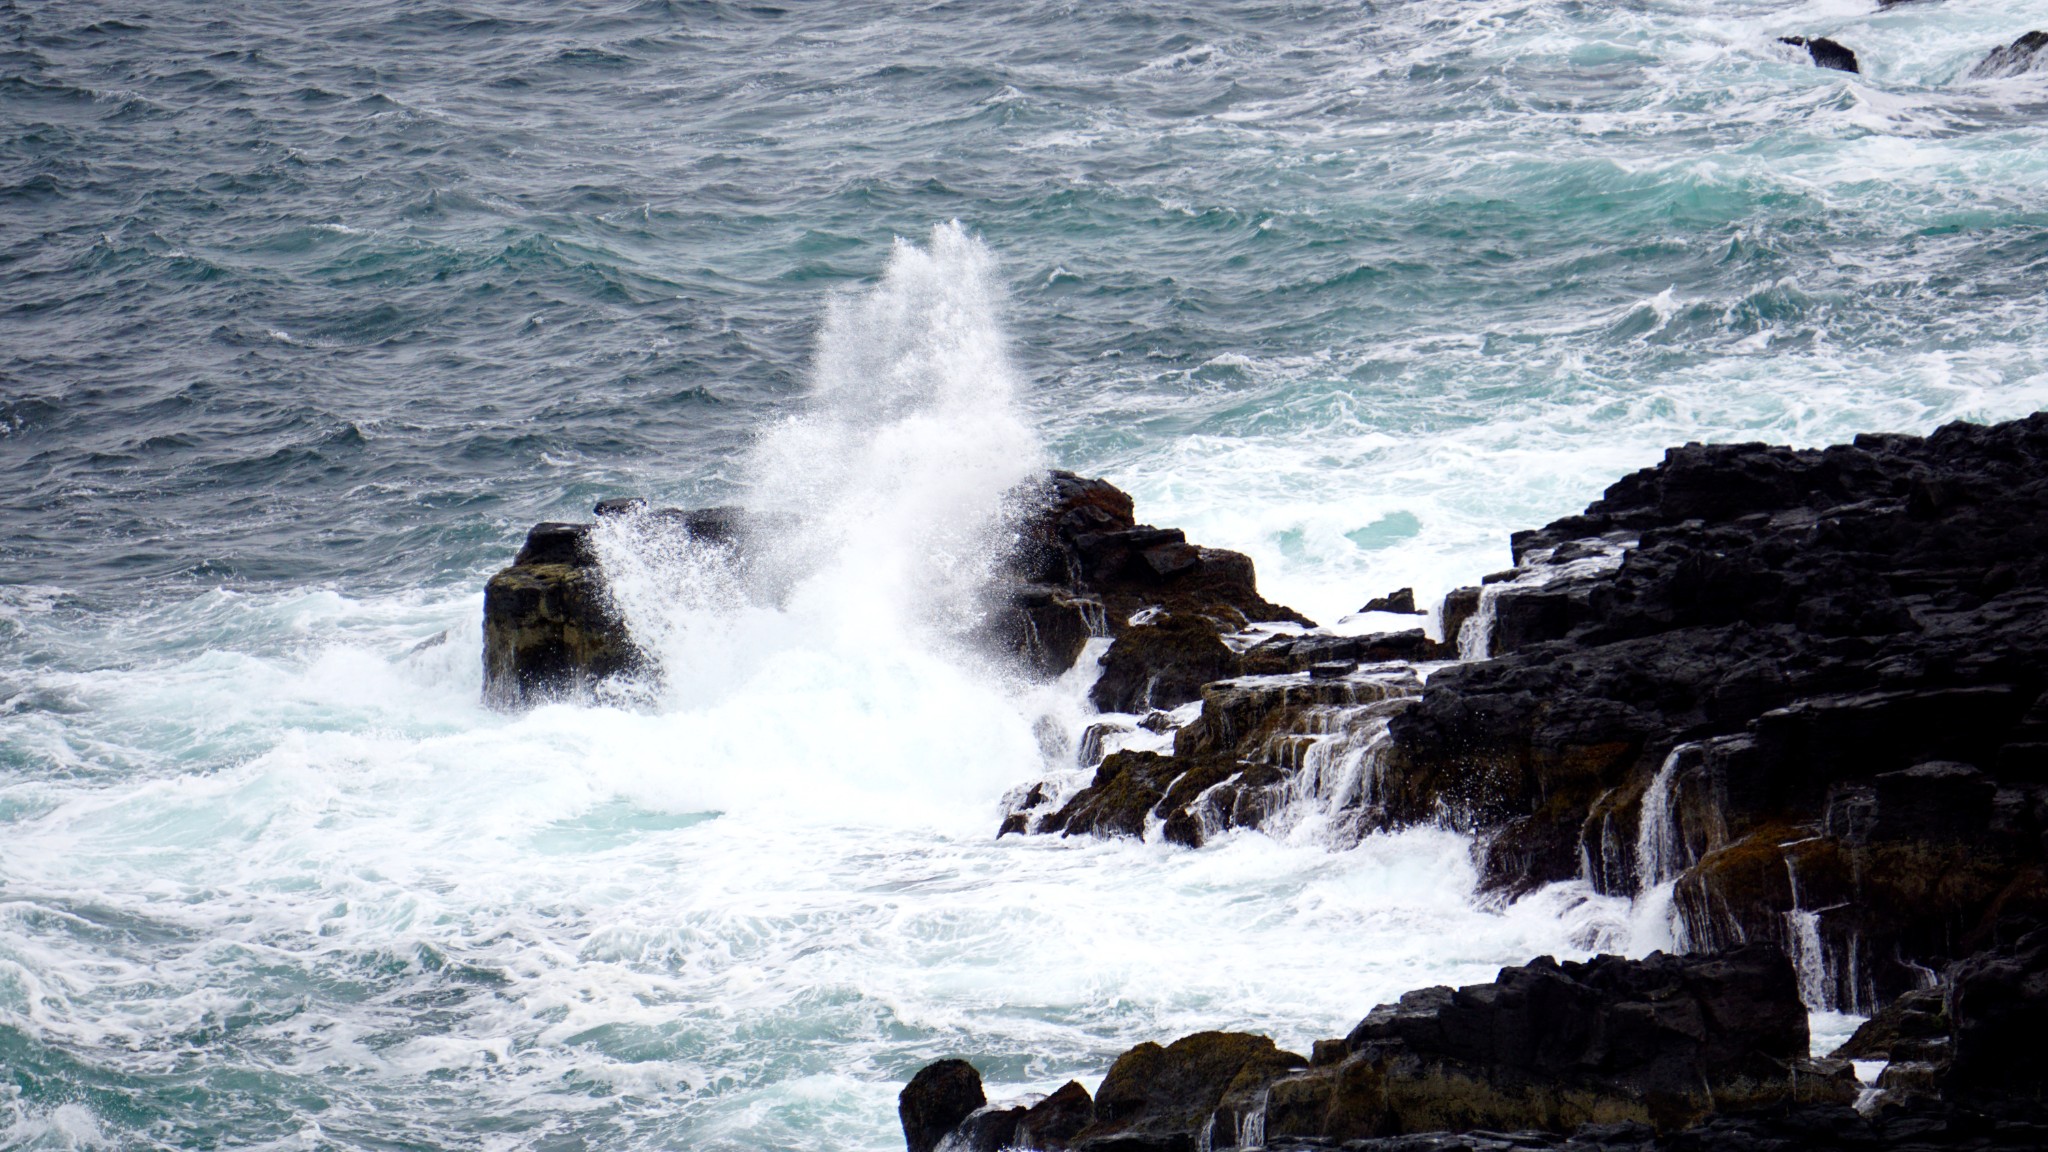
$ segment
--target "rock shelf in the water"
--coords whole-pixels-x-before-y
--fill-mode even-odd
[[[1951,965],[1941,998],[1915,997],[1897,1019],[1877,1018],[1834,1058],[1809,1059],[1807,1017],[1788,958],[1766,943],[1706,956],[1598,957],[1582,964],[1539,958],[1486,984],[1422,989],[1375,1008],[1342,1039],[1316,1041],[1307,1060],[1255,1035],[1206,1031],[1166,1045],[1140,1044],[1113,1062],[1092,1101],[1078,1082],[1042,1099],[987,1104],[979,1075],[965,1061],[947,1060],[922,1071],[902,1093],[905,1136],[912,1151],[991,1152],[1012,1148],[1081,1152],[1220,1152],[1224,1149],[1344,1148],[1356,1152],[1424,1152],[1558,1148],[1583,1152],[1987,1149],[2048,1147],[2048,1067],[2033,1051],[2048,1025],[2048,930]],[[1864,1088],[1848,1058],[1893,1059],[1873,1090]],[[938,1137],[912,1121],[938,1113],[958,1115],[954,1128]],[[1029,1123],[1056,1113],[1059,1124]]]
[[[1436,1132],[1520,1131],[1568,1134],[1592,1124],[1674,1132],[1712,1115],[1794,1104],[1851,1104],[1859,1090],[1847,1063],[1807,1061],[1807,1023],[1789,963],[1777,950],[1761,946],[1713,958],[1652,957],[1638,962],[1605,956],[1584,964],[1539,959],[1526,966],[1507,968],[1490,984],[1421,990],[1374,1009],[1344,1038],[1316,1042],[1311,1059],[1281,1050],[1266,1036],[1203,1032],[1166,1045],[1142,1044],[1121,1055],[1108,1070],[1083,1124],[1060,1139],[1030,1146],[1086,1152],[1259,1148],[1306,1140],[1326,1145]],[[935,1077],[922,1073],[904,1093],[906,1116],[924,1113]],[[993,1152],[1009,1144],[982,1143],[964,1129],[942,1145],[963,1152]],[[939,1064],[957,1077],[961,1061]],[[913,1150],[921,1140],[905,1121]]]

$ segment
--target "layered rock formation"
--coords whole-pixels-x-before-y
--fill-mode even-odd
[[[2048,827],[2048,415],[1989,428],[1952,424],[1929,437],[1873,436],[1817,452],[1754,445],[1688,446],[1614,486],[1584,514],[1514,537],[1522,572],[1554,568],[1558,556],[1637,539],[1613,570],[1548,581],[1504,580],[1476,592],[1492,622],[1483,660],[1439,671],[1415,706],[1393,719],[1385,791],[1393,821],[1447,820],[1480,836],[1486,886],[1511,893],[1581,875],[1603,892],[1633,894],[1674,879],[1684,935],[1697,948],[1770,940],[1810,961],[1816,1006],[1870,1009],[1926,982],[1927,974],[1986,940],[1999,917],[2048,912],[2042,836]]]
[[[2048,414],[1992,427],[1952,424],[1927,437],[1872,435],[1826,450],[1691,444],[1618,483],[1584,513],[1513,537],[1514,567],[1445,599],[1442,646],[1416,634],[1353,638],[1310,632],[1209,634],[1164,616],[1151,644],[1177,707],[1145,713],[1118,668],[1096,702],[1134,715],[1106,718],[1081,744],[1084,784],[1043,783],[1015,797],[1004,831],[1143,836],[1193,845],[1235,825],[1278,830],[1310,813],[1352,838],[1376,828],[1440,822],[1474,834],[1485,887],[1511,897],[1551,882],[1580,878],[1607,895],[1669,895],[1680,942],[1722,964],[1775,958],[1781,1036],[1738,1035],[1728,1064],[1668,1065],[1622,1034],[1693,1017],[1674,991],[1693,959],[1509,969],[1490,992],[1432,990],[1380,1014],[1384,1026],[1317,1049],[1313,1067],[1270,1080],[1258,1136],[1372,1147],[1416,1127],[1684,1126],[1691,1147],[1838,1146],[2029,1146],[2043,1063],[2022,1050],[2048,992],[2048,936],[2013,939],[2048,912]],[[1416,1039],[1469,1005],[1527,993],[1594,1012],[1596,1043],[1540,1075],[1497,1052]],[[1843,1055],[1890,1060],[1883,1108],[1866,1117],[1842,1108],[1852,1088],[1839,1067],[1800,1065],[1805,1008],[1869,1011],[1890,1005]],[[1663,988],[1595,1011],[1558,987],[1637,988]],[[1580,1034],[1554,1020],[1535,1030],[1551,1038]],[[1219,1102],[1218,1120],[1251,1123]]]

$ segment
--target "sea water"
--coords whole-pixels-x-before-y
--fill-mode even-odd
[[[1506,533],[1575,510],[1670,443],[1709,438],[1811,443],[2032,412],[2048,395],[2048,79],[1967,80],[1976,58],[2038,22],[2023,0],[1911,5],[1881,15],[1860,2],[938,5],[285,3],[184,9],[52,0],[0,8],[0,1144],[33,1147],[882,1149],[897,1146],[894,1093],[926,1061],[967,1056],[1001,1096],[1096,1080],[1123,1047],[1212,1027],[1260,1030],[1299,1050],[1409,987],[1489,978],[1500,964],[1669,943],[1655,914],[1563,884],[1506,907],[1477,898],[1467,842],[1423,828],[1337,850],[1315,838],[1234,833],[1204,847],[993,836],[1002,792],[1043,772],[1084,719],[1085,668],[1053,685],[1024,684],[964,646],[1010,485],[1049,464],[1108,477],[1136,495],[1140,517],[1254,556],[1266,594],[1328,622],[1403,584],[1427,599],[1507,564]],[[749,502],[783,525],[755,566],[619,524],[599,541],[635,637],[663,658],[661,684],[615,705],[497,714],[480,705],[480,587],[533,523],[629,493],[676,505]],[[1817,70],[1775,37],[1828,34],[1858,50],[1862,76]]]

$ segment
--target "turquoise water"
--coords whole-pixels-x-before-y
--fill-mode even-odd
[[[1476,905],[1460,841],[1421,831],[1343,851],[1246,835],[1192,853],[1159,845],[991,842],[998,798],[1044,768],[1038,723],[1080,724],[1077,685],[1015,685],[942,642],[968,590],[989,494],[1044,463],[1108,476],[1138,496],[1140,516],[1254,555],[1267,593],[1328,621],[1404,583],[1428,598],[1506,564],[1506,532],[1573,510],[1674,441],[1755,437],[1803,444],[2031,412],[2048,400],[2048,76],[1967,82],[1971,63],[2041,21],[2029,2],[1602,4],[1459,3],[1140,5],[250,4],[188,9],[54,2],[0,7],[0,1102],[11,1147],[878,1148],[895,1147],[894,1090],[926,1060],[966,1054],[1011,1093],[1096,1077],[1123,1046],[1209,1026],[1257,1027],[1294,1046],[1343,1031],[1381,997],[1549,952],[1655,946],[1628,911],[1565,886],[1505,910]],[[479,587],[532,523],[626,492],[687,504],[747,497],[799,513],[785,604],[745,605],[657,557],[633,569],[631,620],[677,671],[668,695],[636,710],[550,708],[512,719],[479,707]],[[1860,53],[1862,77],[1812,69],[1776,36],[1830,34]]]

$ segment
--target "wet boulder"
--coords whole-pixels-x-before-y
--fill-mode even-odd
[[[589,544],[589,525],[550,522],[534,526],[512,565],[494,575],[486,585],[484,601],[484,690],[486,702],[501,709],[517,708],[548,699],[578,696],[610,677],[633,674],[644,666],[644,659],[612,609],[601,570]]]
[[[899,1116],[909,1152],[935,1152],[942,1141],[968,1118],[987,1103],[979,1072],[965,1060],[946,1058],[920,1070],[899,1094]]]
[[[1028,1107],[1019,1118],[1014,1133],[1015,1146],[1047,1152],[1058,1152],[1069,1147],[1074,1138],[1093,1120],[1093,1101],[1086,1089],[1078,1082],[1070,1080],[1056,1091]]]
[[[1017,1132],[1021,1119],[1027,1111],[1023,1105],[990,1104],[977,1109],[962,1120],[944,1137],[939,1146],[945,1152],[1001,1152],[1018,1147]]]
[[[1091,1123],[1072,1138],[1071,1148],[1094,1152],[1195,1152],[1227,1097],[1244,1098],[1283,1073],[1308,1064],[1301,1056],[1279,1049],[1270,1038],[1243,1033],[1202,1032],[1163,1046],[1148,1042],[1123,1053],[1111,1067],[1094,1099]],[[1230,1147],[1211,1138],[1209,1147]],[[1226,1121],[1224,1126],[1233,1133],[1238,1129]]]
[[[1946,990],[1938,988],[1918,989],[1900,996],[1862,1024],[1850,1038],[1830,1055],[1840,1059],[1946,1064],[1948,1057],[1951,1030],[1947,1012]]]
[[[1042,833],[1134,837],[1142,836],[1148,817],[1164,798],[1168,787],[1185,771],[1185,762],[1147,750],[1112,752],[1101,761],[1090,783],[1030,830]]]
[[[1190,613],[1165,613],[1121,631],[1101,659],[1102,673],[1090,691],[1091,702],[1102,711],[1140,713],[1152,708],[1169,709],[1198,698],[1204,684],[1234,676],[1239,670],[1238,656],[1224,644],[1217,624],[1212,619]]]

